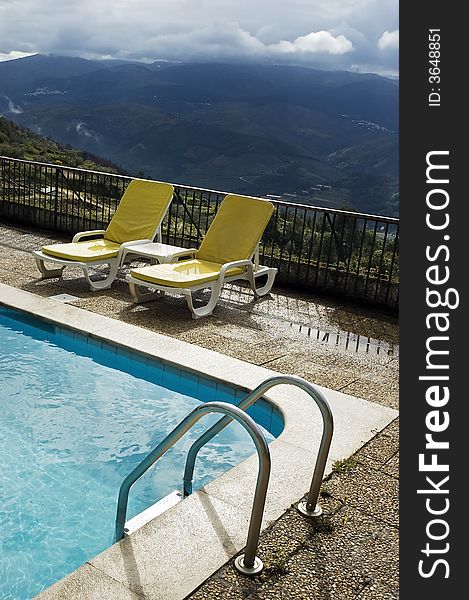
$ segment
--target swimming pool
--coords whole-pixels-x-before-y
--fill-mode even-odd
[[[0,371],[2,379],[0,422],[0,453],[3,465],[0,475],[0,521],[2,525],[0,544],[0,598],[27,599],[74,569],[112,543],[117,492],[124,477],[186,414],[202,401],[217,400],[236,402],[244,395],[242,391],[182,370],[173,365],[124,350],[105,342],[9,309],[0,308]],[[217,416],[202,421],[166,455],[156,469],[150,471],[132,488],[128,517],[137,514],[173,490],[180,489],[186,449]],[[198,487],[253,453],[252,441],[242,427],[234,422],[201,453],[194,483]],[[270,404],[260,401],[248,411],[266,430],[266,437],[271,440],[281,432],[283,423]]]

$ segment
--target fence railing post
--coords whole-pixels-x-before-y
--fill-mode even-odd
[[[55,173],[55,183],[54,204],[54,229],[57,230],[58,224],[58,204],[59,182],[59,170],[60,169],[56,168]]]

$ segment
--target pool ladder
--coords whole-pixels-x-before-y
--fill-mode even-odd
[[[115,528],[115,542],[123,539],[124,535],[129,492],[133,484],[179,440],[199,419],[208,414],[219,413],[225,415],[194,442],[188,451],[183,480],[183,498],[192,494],[192,482],[196,457],[200,449],[229,424],[233,419],[237,421],[247,430],[255,445],[258,454],[259,464],[258,474],[246,545],[244,554],[235,559],[235,567],[244,574],[257,574],[263,569],[263,562],[256,555],[270,474],[271,464],[269,447],[261,430],[251,417],[244,411],[265,394],[268,390],[277,385],[293,385],[305,391],[315,402],[320,410],[323,422],[323,431],[310,487],[306,500],[298,504],[298,509],[303,515],[316,517],[322,514],[322,510],[317,503],[333,433],[333,416],[327,401],[321,392],[304,379],[294,376],[281,375],[269,378],[252,391],[237,405],[220,402],[208,402],[197,407],[182,420],[179,424],[155,449],[150,452],[124,480],[119,491]]]

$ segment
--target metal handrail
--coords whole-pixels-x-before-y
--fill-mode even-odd
[[[317,503],[333,433],[333,416],[329,405],[322,393],[311,384],[300,377],[288,375],[282,375],[269,378],[253,390],[237,406],[244,411],[272,387],[283,384],[296,386],[303,390],[311,396],[319,408],[323,419],[323,431],[310,487],[306,500],[298,505],[298,510],[303,514],[309,516],[318,516],[322,514],[322,510]],[[185,468],[183,486],[183,496],[186,497],[192,493],[192,482],[196,457],[200,449],[231,422],[231,417],[225,416],[216,423],[197,439],[188,451]]]
[[[115,531],[115,542],[121,540],[124,536],[124,532],[128,502],[128,498],[131,486],[158,460],[203,416],[214,412],[229,415],[229,423],[234,419],[245,428],[253,440],[258,453],[259,463],[259,468],[245,551],[244,555],[239,556],[236,560],[238,569],[244,573],[251,574],[260,572],[263,567],[263,563],[256,555],[257,548],[270,473],[271,464],[269,447],[261,430],[254,420],[239,407],[223,402],[208,402],[197,407],[182,420],[174,430],[129,473],[121,485],[119,492],[116,516]]]

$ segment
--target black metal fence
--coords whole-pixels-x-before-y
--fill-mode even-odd
[[[313,291],[370,304],[393,311],[398,311],[399,257],[399,220],[392,218],[316,207],[274,200],[275,211],[263,237],[260,248],[261,263],[278,268],[277,283],[284,286]],[[123,176],[16,159],[0,157],[0,218],[13,222],[72,234],[78,231],[106,227],[123,193],[131,178]],[[184,247],[198,247],[225,193],[175,184],[176,196],[163,223],[163,242]]]

